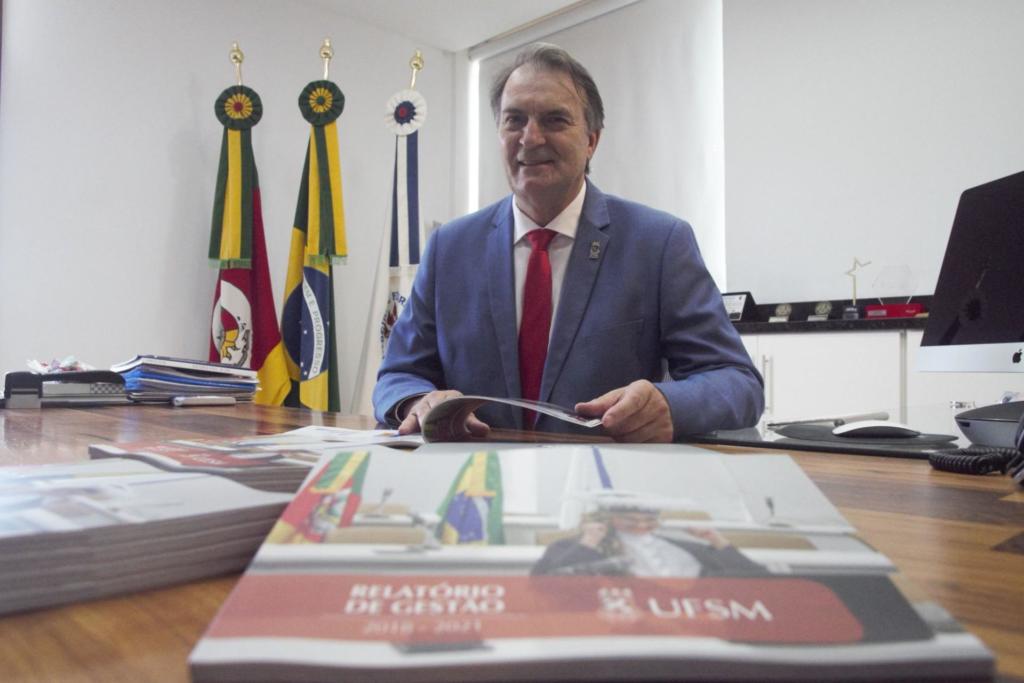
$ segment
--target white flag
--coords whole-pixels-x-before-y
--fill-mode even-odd
[[[401,90],[387,101],[385,122],[396,134],[392,191],[385,223],[387,232],[381,244],[374,281],[374,285],[351,408],[351,413],[372,414],[371,397],[377,373],[391,330],[409,295],[419,261],[423,241],[419,211],[418,170],[418,130],[425,120],[427,108],[424,98],[414,90]]]

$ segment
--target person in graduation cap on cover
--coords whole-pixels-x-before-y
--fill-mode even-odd
[[[692,526],[682,530],[670,530],[661,528],[659,507],[639,496],[630,498],[617,496],[610,500],[598,500],[598,510],[583,516],[578,535],[552,542],[531,570],[531,575],[609,575],[651,577],[693,577],[713,575],[762,575],[767,573],[764,567],[748,558],[713,528]]]

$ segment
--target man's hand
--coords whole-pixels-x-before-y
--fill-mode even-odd
[[[447,399],[462,396],[462,393],[456,390],[446,390],[444,391],[433,391],[424,395],[412,405],[402,420],[398,428],[398,434],[403,435],[415,433],[421,430],[421,421],[431,409],[439,403]],[[490,427],[479,419],[471,412],[467,417],[464,427],[466,432],[476,437],[483,437],[490,431]]]
[[[607,534],[609,529],[607,524],[599,521],[587,521],[580,524],[580,535],[579,542],[583,545],[591,548],[597,550]]]
[[[685,529],[690,534],[707,542],[713,547],[720,550],[729,546],[729,541],[716,530],[708,527],[689,527]]]
[[[638,380],[625,387],[620,387],[590,401],[575,404],[575,412],[587,417],[600,417],[605,430],[618,441],[631,442],[671,442],[673,438],[673,427],[669,406],[664,396],[649,380]]]

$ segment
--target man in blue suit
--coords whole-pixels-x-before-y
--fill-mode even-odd
[[[600,417],[605,432],[622,441],[667,442],[684,435],[754,425],[763,409],[763,384],[723,307],[721,296],[703,263],[690,225],[670,215],[603,193],[585,178],[603,127],[603,103],[588,71],[559,47],[538,44],[525,49],[497,79],[490,95],[512,196],[441,227],[429,238],[410,297],[392,332],[373,395],[376,418],[398,426],[402,434],[418,431],[422,417],[439,401],[460,394],[537,399],[572,408],[585,416]],[[534,425],[521,410],[490,404],[466,420],[466,430],[480,436],[493,427],[564,431],[573,427],[542,414]]]

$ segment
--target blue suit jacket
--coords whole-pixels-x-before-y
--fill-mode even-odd
[[[604,194],[591,184],[587,192],[554,319],[539,398],[568,408],[639,379],[652,380],[669,401],[675,436],[754,425],[763,409],[763,384],[723,307],[721,296],[705,267],[689,225],[671,215]],[[376,419],[386,422],[391,408],[404,397],[437,389],[456,389],[466,394],[506,397],[520,397],[513,261],[512,196],[443,226],[429,237],[410,296],[392,332],[373,395]],[[521,410],[490,406],[479,409],[478,416],[493,427],[522,427]],[[536,427],[540,431],[568,431],[571,425],[541,415]]]

